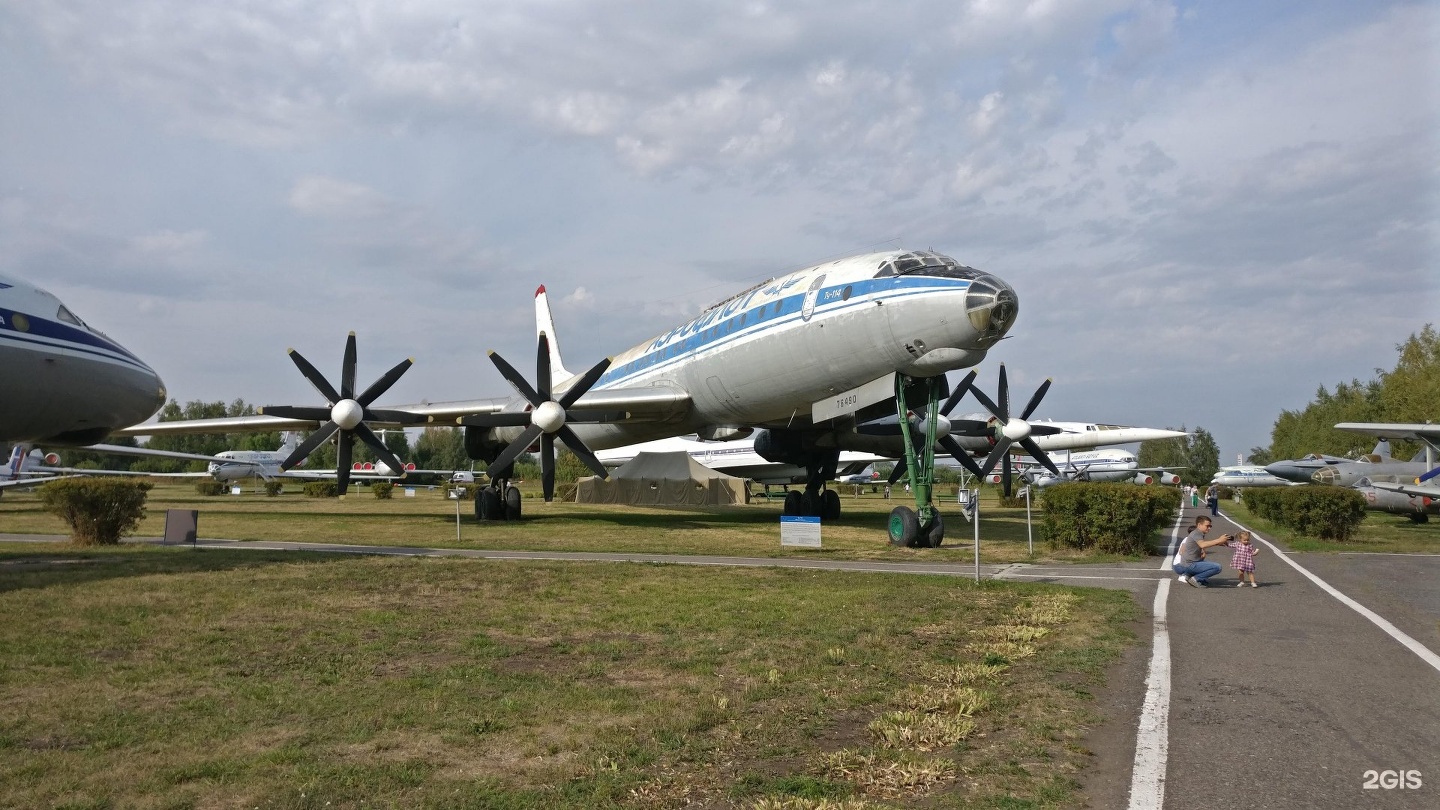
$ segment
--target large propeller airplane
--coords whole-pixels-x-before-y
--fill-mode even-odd
[[[1028,421],[1051,385],[1047,379],[1019,412],[1011,412],[1007,380],[1001,371],[998,402],[973,388],[974,372],[951,391],[944,373],[973,366],[1012,328],[1019,310],[1016,292],[1002,280],[937,253],[897,250],[856,256],[820,264],[762,282],[714,304],[689,321],[575,375],[564,368],[544,286],[536,292],[536,372],[533,383],[492,350],[488,357],[516,392],[514,396],[378,408],[374,406],[412,363],[403,360],[361,393],[355,394],[355,338],[348,338],[337,389],[294,349],[290,358],[325,401],[324,406],[267,406],[254,416],[135,425],[120,434],[315,430],[281,465],[288,469],[332,436],[338,440],[340,485],[345,488],[352,442],[361,440],[395,470],[401,467],[375,435],[375,429],[431,422],[464,426],[467,455],[487,463],[496,487],[505,489],[519,455],[538,446],[545,499],[553,498],[557,438],[601,478],[607,471],[593,451],[690,433],[715,440],[755,435],[755,449],[768,460],[802,466],[808,474],[800,509],[831,519],[839,514],[839,494],[825,488],[844,449],[871,452],[878,443],[906,463],[916,508],[896,507],[889,524],[892,543],[938,546],[944,527],[931,496],[936,445],[982,476],[998,464],[1009,470],[1009,448],[1017,444],[1048,468],[1055,469],[1033,439],[1050,431]],[[986,408],[994,420],[941,420],[968,391]],[[995,440],[984,462],[977,464],[957,441],[963,437]]]

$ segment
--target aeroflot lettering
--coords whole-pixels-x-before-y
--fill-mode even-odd
[[[712,323],[718,320],[725,320],[737,312],[745,310],[752,299],[762,292],[769,294],[780,291],[798,282],[800,279],[794,279],[783,284],[764,289],[753,290],[747,295],[739,296],[722,306],[713,308],[687,323],[655,339],[649,347],[650,352],[666,346],[674,339],[683,338],[704,330]]]

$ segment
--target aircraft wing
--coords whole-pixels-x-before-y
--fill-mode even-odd
[[[689,408],[690,396],[682,390],[657,386],[595,390],[586,393],[571,408],[581,410],[625,411],[632,419],[641,420],[671,417]],[[146,423],[117,430],[114,435],[127,436],[180,435],[211,433],[242,433],[313,430],[320,425],[315,421],[257,414],[258,415]],[[375,408],[383,410],[403,411],[429,417],[432,424],[451,426],[462,416],[497,413],[516,400],[512,397],[433,403],[426,402]],[[367,422],[372,428],[407,427],[398,423]]]
[[[1421,484],[1404,484],[1380,482],[1372,482],[1371,486],[1377,489],[1400,493],[1412,496],[1427,497],[1440,502],[1440,486]]]
[[[1440,424],[1426,423],[1336,423],[1335,429],[1365,434],[1384,439],[1419,441],[1440,449]]]
[[[141,447],[132,447],[121,445],[98,444],[80,448],[87,451],[110,454],[127,455],[167,458],[188,461],[199,461],[209,463],[221,461],[227,464],[243,466],[258,466],[258,462],[230,459],[219,459],[215,456],[152,449]]]

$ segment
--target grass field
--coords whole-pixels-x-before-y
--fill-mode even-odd
[[[1078,804],[1074,775],[1088,760],[1080,739],[1093,718],[1091,696],[1109,662],[1132,639],[1124,627],[1137,613],[1128,593],[946,578],[828,572],[354,557],[286,552],[195,550],[132,545],[96,550],[0,543],[0,806],[21,808],[340,807],[817,807],[1046,807]],[[297,525],[323,524],[334,504],[279,500]],[[444,537],[444,518],[397,517]],[[384,520],[368,516],[353,525],[384,536]],[[571,525],[549,515],[531,525]],[[283,520],[258,523],[283,533]]]
[[[762,556],[801,556],[841,559],[916,560],[967,562],[973,559],[973,526],[961,517],[952,492],[941,505],[947,531],[947,548],[920,550],[894,548],[888,544],[886,526],[890,509],[905,502],[898,488],[892,501],[868,492],[855,498],[853,487],[842,487],[843,518],[824,524],[822,550],[782,548],[779,541],[780,501],[759,500],[749,505],[689,510],[554,502],[547,505],[537,497],[524,500],[526,520],[516,523],[477,523],[470,501],[458,503],[462,519],[457,543],[455,500],[447,500],[441,490],[418,489],[415,496],[378,500],[362,487],[343,500],[307,498],[296,491],[274,497],[252,494],[200,497],[190,484],[159,484],[150,492],[147,517],[137,533],[141,536],[162,536],[166,508],[198,509],[200,536],[211,538],[551,551],[601,551]],[[1075,558],[1072,551],[1050,549],[1043,539],[1039,509],[1033,510],[1036,557],[1030,557],[1024,509],[1000,509],[987,489],[981,502],[982,562],[993,563]],[[0,499],[0,532],[61,534],[66,531],[59,519],[44,511],[34,493],[10,492]]]
[[[1255,516],[1241,502],[1227,501],[1222,504],[1222,511],[1270,539],[1279,541],[1291,550],[1305,552],[1440,553],[1440,518],[1432,517],[1430,522],[1423,524],[1414,523],[1404,516],[1378,512],[1367,512],[1354,538],[1341,542],[1301,536],[1291,530]]]

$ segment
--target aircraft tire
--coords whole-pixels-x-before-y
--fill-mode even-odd
[[[798,513],[804,516],[816,517],[821,516],[821,498],[819,493],[804,492],[801,496],[801,511]]]
[[[522,515],[522,497],[519,489],[514,486],[510,486],[505,490],[504,500],[503,519],[511,521],[517,521],[521,519]]]
[[[839,518],[841,514],[841,502],[837,491],[831,490],[825,490],[821,495],[820,499],[821,503],[820,515],[823,520],[835,520]]]
[[[892,510],[888,523],[889,537],[891,544],[900,547],[914,547],[920,536],[918,518],[914,510],[904,506],[899,506]]]
[[[483,522],[503,520],[504,516],[503,506],[499,493],[492,487],[487,486],[480,489],[476,497],[476,513],[477,519]]]
[[[803,495],[798,491],[791,490],[786,492],[784,499],[782,514],[786,516],[800,516],[804,514],[802,504]]]
[[[1410,513],[1408,516],[1411,521],[1417,524],[1423,524],[1429,522],[1429,515],[1426,513]]]
[[[933,510],[933,521],[928,526],[921,529],[920,543],[921,547],[938,548],[942,546],[944,535],[944,526],[942,516],[938,510]]]

